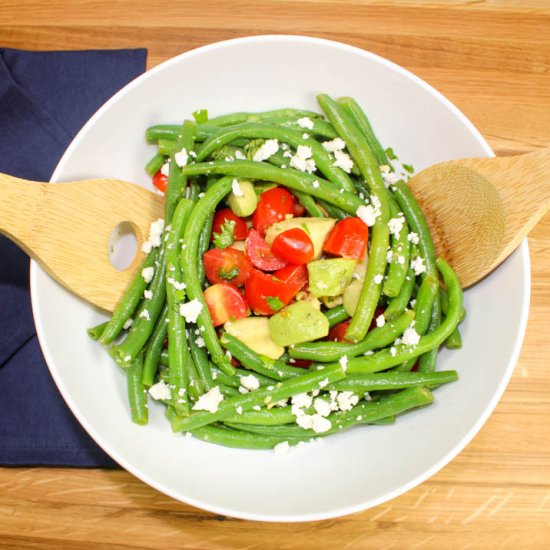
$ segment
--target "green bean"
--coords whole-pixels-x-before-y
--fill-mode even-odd
[[[344,321],[350,317],[345,310],[344,305],[339,305],[324,312],[325,316],[329,322],[329,327],[333,328],[332,327],[339,323]]]
[[[343,170],[336,166],[334,159],[317,140],[309,137],[305,138],[300,132],[282,127],[259,123],[245,123],[223,129],[204,142],[197,155],[197,162],[205,161],[214,151],[236,139],[244,137],[249,138],[276,139],[281,142],[290,144],[295,148],[306,146],[311,148],[312,157],[318,170],[325,175],[328,180],[333,182],[337,187],[353,193],[355,189],[349,177]]]
[[[88,329],[87,332],[90,337],[94,340],[98,340],[100,338],[109,322],[107,321],[106,321]]]
[[[160,169],[164,163],[165,159],[164,155],[160,153],[155,154],[145,166],[145,170],[149,175],[154,176]]]
[[[148,287],[142,275],[144,269],[152,267],[155,263],[158,253],[156,247],[147,255],[124,294],[111,318],[99,338],[99,342],[105,345],[111,344],[123,329],[124,325],[131,317],[143,296],[144,290]]]
[[[213,381],[212,372],[206,349],[203,347],[199,347],[194,337],[190,337],[188,341],[189,350],[194,364],[205,391],[210,390],[215,385]]]
[[[240,112],[216,117],[209,119],[209,123],[219,126],[226,126],[249,122],[258,122],[270,119],[274,119],[294,117],[298,118],[305,117],[316,119],[320,117],[319,113],[307,110],[289,109],[280,109],[259,113]]]
[[[157,320],[156,325],[146,347],[143,370],[143,384],[147,389],[154,384],[161,353],[164,348],[168,329],[168,306],[166,303],[163,309]]]
[[[281,443],[286,442],[293,445],[301,441],[309,439],[308,437],[290,439],[256,434],[228,428],[223,426],[205,426],[200,428],[195,429],[191,432],[193,436],[204,441],[221,445],[228,447],[251,449],[270,449]]]
[[[405,412],[414,408],[427,405],[433,402],[433,396],[429,390],[420,386],[408,388],[402,391],[392,394],[377,401],[361,401],[349,411],[331,413],[327,418],[331,424],[331,428],[325,432],[317,434],[311,430],[302,428],[296,425],[278,425],[268,426],[240,424],[239,427],[244,430],[259,434],[283,437],[303,437],[308,435],[316,437],[329,435],[351,427],[358,424],[369,424],[388,417]]]
[[[159,124],[146,128],[146,141],[149,143],[155,143],[161,139],[170,139],[175,141],[181,133],[181,125],[175,125],[171,124],[167,125],[163,124]]]
[[[192,401],[196,401],[201,395],[205,393],[205,388],[196,366],[190,355],[190,352],[188,352],[189,358],[187,364],[187,368],[189,381],[188,386],[188,394]]]
[[[346,377],[339,363],[314,372],[309,372],[300,376],[278,383],[274,386],[262,387],[249,393],[222,400],[216,412],[202,411],[193,412],[189,417],[176,417],[171,421],[173,431],[187,431],[228,418],[237,414],[240,409],[244,412],[250,410],[255,406],[262,406],[268,403],[274,403],[300,393],[308,392],[321,386],[326,385]]]
[[[462,346],[462,340],[460,332],[457,327],[449,336],[444,342],[444,345],[449,349],[460,349]]]
[[[159,139],[157,143],[157,147],[158,153],[163,156],[171,156],[176,150],[177,145],[177,141],[169,139]],[[181,126],[178,130],[178,132],[181,132]]]
[[[169,384],[172,396],[172,401],[177,413],[181,415],[188,414],[189,410],[187,395],[189,388],[189,370],[191,360],[187,344],[185,321],[179,310],[180,304],[185,300],[185,291],[183,287],[183,278],[179,260],[181,248],[181,238],[193,207],[193,202],[185,198],[180,200],[174,212],[171,226],[166,243],[166,294],[168,309],[168,345],[169,367]]]
[[[251,373],[249,369],[235,368],[235,375],[229,376],[224,373],[214,365],[211,365],[212,375],[216,382],[238,388],[242,385],[241,381],[241,377],[250,375]],[[254,372],[253,376],[258,380],[261,386],[271,385],[274,384],[274,379],[264,375]]]
[[[225,397],[233,397],[240,396],[241,394],[237,388],[223,384],[219,383],[218,386],[220,389],[221,394]]]
[[[198,262],[198,276],[202,288],[205,283],[205,270],[203,258],[205,252],[207,251],[210,244],[210,239],[212,231],[213,215],[212,213],[207,219],[204,224],[200,232],[199,239],[197,254]]]
[[[141,303],[137,314],[126,338],[122,343],[114,348],[119,356],[124,359],[134,359],[142,349],[153,331],[157,319],[160,314],[164,304],[166,294],[165,281],[165,274],[166,270],[165,257],[166,250],[164,245],[161,245],[158,260],[154,262],[155,270],[149,289],[152,294],[152,298],[145,298]]]
[[[383,326],[375,328],[368,332],[366,336],[362,341],[355,344],[349,344],[341,342],[308,342],[301,344],[297,344],[289,349],[291,357],[296,358],[324,362],[329,362],[336,361],[345,355],[349,359],[373,350],[384,347],[394,342],[396,338],[402,334],[406,328],[410,326],[415,316],[414,312],[410,310],[406,310],[401,316],[394,320],[386,322]]]
[[[444,343],[445,346],[450,349],[460,349],[462,346],[462,340],[458,325],[457,327]],[[444,315],[447,315],[448,311],[448,296],[446,290],[440,287],[440,292],[441,310]],[[463,320],[466,314],[466,310],[463,308],[460,323]]]
[[[271,124],[286,127],[309,134],[324,137],[328,139],[333,139],[337,137],[337,134],[331,124],[319,118],[311,118],[310,121],[313,128],[305,128],[297,122],[300,121],[305,117],[295,117],[293,118],[271,118],[267,121]]]
[[[206,191],[205,195],[198,201],[192,210],[184,232],[182,251],[180,261],[189,301],[197,300],[201,306],[197,319],[197,323],[202,333],[202,337],[214,363],[220,367],[225,373],[230,375],[234,374],[234,369],[229,360],[224,354],[218,339],[207,307],[203,297],[202,288],[197,265],[198,252],[200,233],[206,222],[218,204],[231,190],[233,178],[223,178]],[[200,165],[190,165],[191,167]]]
[[[169,362],[168,359],[168,353],[167,349],[163,349],[159,357],[159,365],[167,367]]]
[[[294,422],[296,418],[289,405],[284,407],[273,407],[270,409],[264,407],[257,411],[254,410],[246,412],[229,417],[224,420],[225,424],[231,423],[238,424],[266,425],[275,425],[288,424]]]
[[[340,97],[337,101],[342,107],[360,130],[367,142],[379,166],[382,165],[391,165],[384,150],[377,138],[365,113],[353,98],[345,97]]]
[[[397,365],[437,348],[452,332],[458,323],[460,317],[462,304],[462,291],[458,278],[453,270],[441,257],[435,262],[442,275],[449,292],[450,302],[449,314],[441,324],[432,332],[422,336],[416,346],[400,344],[390,348],[386,348],[369,356],[351,359],[347,364],[347,373],[368,373],[377,372]]]
[[[182,171],[188,175],[211,174],[229,175],[233,178],[238,177],[257,179],[271,181],[284,185],[295,191],[301,191],[328,202],[337,206],[346,212],[355,215],[358,207],[364,205],[363,201],[353,194],[345,191],[341,193],[336,190],[331,182],[296,170],[278,168],[267,163],[243,160],[237,160],[230,162],[224,162],[216,161],[186,165]],[[315,181],[319,183],[317,187],[312,186]]]
[[[415,286],[416,279],[414,269],[410,266],[399,294],[390,301],[384,313],[386,320],[392,320],[401,315],[407,307],[411,299]]]
[[[432,387],[458,380],[458,375],[455,370],[430,373],[410,372],[390,372],[370,374],[348,374],[345,379],[334,383],[327,387],[326,390],[348,391],[352,391],[358,394],[365,392],[372,391],[393,390],[416,386],[421,386]]]
[[[142,382],[143,368],[143,358],[141,354],[134,358],[130,363],[127,369],[127,389],[132,421],[137,424],[144,425],[148,423],[148,411],[147,394]]]
[[[325,94],[321,94],[317,98],[320,105],[328,119],[345,142],[350,153],[366,182],[370,192],[372,202],[377,202],[379,213],[372,228],[372,236],[369,257],[369,261],[362,290],[351,322],[346,332],[346,339],[356,342],[364,338],[368,330],[381,294],[381,284],[375,281],[385,273],[389,240],[389,204],[386,190],[374,155],[362,137],[361,132],[343,109],[338,104]]]
[[[222,346],[226,349],[247,368],[275,380],[279,381],[303,375],[304,370],[300,368],[290,366],[278,360],[274,360],[255,352],[242,342],[229,333],[225,332],[220,339]]]

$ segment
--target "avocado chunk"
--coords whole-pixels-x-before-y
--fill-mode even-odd
[[[235,215],[242,217],[249,216],[255,211],[257,204],[257,197],[252,182],[245,180],[234,180],[233,191],[228,196],[226,202]]]
[[[314,259],[319,259],[322,254],[322,250],[325,240],[337,221],[331,218],[300,217],[283,220],[272,225],[266,230],[265,240],[270,246],[277,235],[287,230],[297,228],[303,229],[308,235],[312,241],[314,248]]]
[[[284,348],[276,344],[271,337],[267,317],[248,317],[225,323],[224,327],[225,331],[238,339],[258,354],[264,355],[272,359],[279,359],[284,353]]]
[[[341,295],[350,282],[353,274],[356,262],[352,259],[337,258],[323,260],[313,261],[307,264],[309,275],[309,290],[312,295],[319,297],[331,297]]]
[[[360,262],[358,262],[354,270],[354,280],[345,288],[343,296],[343,303],[345,311],[352,317],[355,312],[364,283],[364,280],[368,263],[368,255],[365,255],[364,259]]]
[[[311,303],[307,301],[299,301],[287,307],[269,318],[269,331],[273,340],[277,345],[284,346],[311,341],[327,336],[329,331],[329,324],[327,318]]]

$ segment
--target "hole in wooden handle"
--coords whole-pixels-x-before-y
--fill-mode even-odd
[[[108,254],[111,264],[119,271],[124,271],[130,266],[135,258],[138,251],[138,240],[134,226],[129,222],[121,222],[115,227],[111,233],[108,246]]]

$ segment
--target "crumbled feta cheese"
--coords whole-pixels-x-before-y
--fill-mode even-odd
[[[198,317],[202,310],[202,303],[196,298],[188,302],[180,304],[179,310],[180,314],[185,318],[186,322],[191,323],[195,323]]]
[[[291,158],[290,163],[292,167],[304,172],[311,173],[316,170],[316,166],[315,161],[311,158],[312,154],[312,150],[310,146],[299,145],[297,148],[296,154]]]
[[[415,257],[411,262],[411,267],[413,268],[416,275],[419,275],[427,270],[424,264],[423,258],[419,257]]]
[[[397,352],[396,348],[392,346],[390,349],[390,355],[393,357],[395,357]]]
[[[388,172],[386,173],[382,173],[382,176],[385,187],[388,188],[398,182],[400,178],[399,174],[398,176],[395,172]]]
[[[353,161],[349,155],[343,151],[339,150],[334,151],[335,161],[332,166],[340,167],[345,173],[350,173],[354,165]]]
[[[320,388],[322,388],[326,387],[329,383],[329,382],[328,378],[326,378],[322,380],[318,384]]]
[[[331,429],[332,425],[330,421],[326,418],[325,418],[318,414],[314,414],[316,415],[312,415],[312,429],[317,433],[322,433],[326,432]]]
[[[241,394],[243,394],[243,395],[248,393],[249,391],[248,389],[243,386],[240,386],[238,389]]]
[[[274,453],[278,456],[282,456],[288,454],[290,447],[288,441],[283,441],[283,442],[276,444],[273,449]]]
[[[236,150],[235,153],[235,159],[241,160],[245,160],[246,158],[246,157],[242,152],[241,150]]]
[[[419,238],[418,234],[414,232],[410,232],[407,236],[407,240],[413,244],[415,244],[415,245],[419,243]]]
[[[132,358],[132,356],[130,355],[126,355],[123,360],[126,362],[129,362]]]
[[[141,275],[146,283],[150,283],[152,279],[155,271],[153,267],[147,267],[142,270]]]
[[[277,139],[269,139],[265,141],[255,153],[252,160],[259,162],[269,159],[273,155],[279,150],[279,144]]]
[[[410,301],[410,307],[413,308],[415,307],[416,303],[416,299],[414,299]]]
[[[357,208],[356,215],[369,227],[374,225],[378,216],[380,215],[380,211],[376,209],[373,205],[362,205]]]
[[[328,416],[331,412],[331,407],[329,402],[321,398],[316,398],[314,402],[314,407],[317,413],[322,416],[324,417]]]
[[[173,286],[176,290],[183,290],[186,288],[186,284],[184,282],[180,282],[176,281],[173,277],[169,277],[168,279],[167,277],[167,282]]]
[[[343,355],[339,360],[339,362],[341,366],[343,371],[345,372],[347,369],[348,361],[349,363],[347,355]]]
[[[381,173],[385,174],[390,172],[390,166],[386,165],[380,165],[379,168],[381,172]]]
[[[383,280],[383,276],[380,274],[377,275],[373,278],[375,284],[381,284]]]
[[[174,155],[174,159],[176,163],[180,168],[186,165],[187,165],[188,159],[188,154],[186,149],[182,147],[181,151],[175,153]]]
[[[312,187],[315,188],[319,188],[320,184],[318,180],[314,180],[312,183]]]
[[[208,411],[212,413],[217,412],[219,405],[224,398],[220,391],[219,386],[215,386],[204,394],[200,396],[193,406],[193,410],[203,410]]]
[[[359,399],[357,395],[350,391],[343,391],[338,394],[337,398],[338,406],[341,411],[349,411],[358,403]]]
[[[397,263],[403,265],[405,264],[405,257],[402,255],[398,255],[397,259]]]
[[[255,411],[261,411],[261,407],[258,405],[256,405],[251,408]]]
[[[323,148],[326,150],[333,153],[337,151],[340,151],[346,147],[346,146],[345,142],[340,138],[338,137],[331,141],[326,141],[322,143]]]
[[[314,124],[312,120],[308,117],[302,117],[296,121],[296,124],[302,128],[306,129],[311,130],[314,128]]]
[[[167,384],[162,380],[157,383],[151,386],[148,391],[152,398],[156,400],[171,400],[171,393],[169,388]]]
[[[387,254],[386,259],[389,264],[392,261],[393,257],[393,253],[391,249],[387,251]]]
[[[400,236],[399,235],[402,229],[405,222],[405,218],[403,214],[401,213],[398,217],[390,219],[388,223],[388,226],[391,234],[395,236],[396,238]]]
[[[144,241],[142,245],[141,249],[143,253],[148,254],[151,252],[152,248],[152,244],[148,241]]]
[[[197,156],[196,152],[191,150],[189,153],[189,156],[193,158],[196,158]]]
[[[237,406],[236,408],[236,412],[240,415],[241,415],[243,411],[242,406]]]
[[[259,379],[253,375],[251,373],[250,375],[242,376],[240,379],[241,385],[250,390],[254,390],[258,389],[260,385],[259,383]]]
[[[414,328],[410,327],[404,331],[402,338],[402,343],[409,346],[415,346],[419,343],[420,339],[420,335],[416,331]]]
[[[385,322],[385,319],[384,314],[380,314],[376,319],[376,323],[377,327],[381,327],[384,326]]]
[[[133,324],[133,320],[134,319],[130,318],[126,320],[123,326],[124,331],[125,330],[129,329],[132,325]]]
[[[244,193],[241,188],[237,179],[233,179],[232,184],[232,192],[235,197],[243,197]]]
[[[140,312],[139,317],[142,318],[143,318],[149,321],[151,320],[149,312],[147,309],[144,309]]]
[[[147,299],[151,299],[153,296],[153,292],[149,290],[144,290],[144,298]]]
[[[205,346],[205,342],[203,338],[202,337],[198,337],[195,341],[196,344],[198,348],[204,348]]]
[[[169,176],[170,163],[170,159],[168,159],[162,166],[160,170],[161,174],[167,177]]]
[[[295,394],[291,399],[291,404],[299,408],[309,408],[312,404],[312,398],[309,394],[305,393]]]
[[[309,134],[305,133],[303,134],[302,135],[302,139],[306,140],[310,137]]]

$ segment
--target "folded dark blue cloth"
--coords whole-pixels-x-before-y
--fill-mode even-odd
[[[47,182],[67,146],[88,118],[113,94],[144,71],[146,56],[145,49],[102,51],[34,52],[0,48],[0,171],[27,179]],[[89,437],[66,406],[49,373],[36,338],[29,297],[29,259],[12,243],[0,235],[0,465],[42,465],[111,467],[116,465]]]

